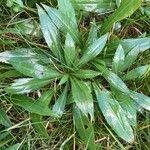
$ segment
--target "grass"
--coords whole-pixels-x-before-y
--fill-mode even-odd
[[[13,81],[12,73],[7,76],[6,75],[2,78],[0,78],[0,105],[5,111],[9,117],[12,123],[11,127],[5,127],[0,124],[0,138],[3,133],[11,132],[7,137],[0,141],[0,150],[4,150],[18,143],[19,143],[19,149],[24,150],[35,150],[33,149],[42,150],[55,150],[60,149],[69,150],[71,149],[76,150],[81,150],[86,149],[85,145],[75,128],[73,119],[72,114],[72,107],[68,106],[62,117],[58,119],[55,119],[51,117],[44,117],[43,122],[50,136],[49,140],[41,138],[33,127],[34,125],[30,118],[31,114],[20,107],[14,105],[10,102],[11,96],[6,94],[3,90],[7,85]],[[42,34],[38,27],[39,23],[37,15],[37,11],[35,5],[30,4],[32,8],[28,6],[27,7],[24,12],[14,12],[13,9],[6,6],[6,2],[0,0],[0,51],[2,52],[11,49],[26,47],[34,47],[38,48],[42,50],[47,50],[44,52],[48,53],[48,48],[41,36]],[[103,116],[98,107],[95,107],[95,121],[94,125],[95,133],[95,141],[97,144],[97,149],[99,150],[103,149],[112,150],[122,149],[137,150],[149,150],[150,146],[150,112],[143,109],[138,114],[138,124],[136,128],[134,128],[134,133],[136,138],[135,143],[129,144],[124,141],[116,135],[106,122]],[[132,16],[125,19],[121,22],[121,30],[117,31],[114,31],[114,36],[119,37],[122,39],[126,38],[149,37],[150,35],[150,16],[141,13],[139,8]],[[79,15],[81,22],[80,26],[82,31],[85,35],[89,32],[90,24],[89,22],[96,18],[96,22],[98,22],[98,26],[100,29],[101,23],[109,14],[110,13],[99,15],[96,13],[91,13],[79,12],[81,16]],[[150,97],[150,79],[148,74],[142,81],[137,80],[133,82],[130,81],[127,83],[130,88],[142,92]],[[134,68],[138,66],[146,64],[150,64],[150,54],[148,50],[138,57],[136,62],[133,67]],[[34,25],[33,30],[30,34],[26,34],[24,29],[18,27],[21,22],[24,22],[28,20],[32,20]],[[4,64],[0,64],[0,72],[1,74],[7,71],[12,70],[12,67]],[[56,6],[56,3],[53,1],[50,2],[45,0],[44,2],[50,6]],[[143,8],[147,8],[150,6],[149,2],[143,3]],[[38,35],[34,36],[33,34],[36,27],[37,29]],[[29,96],[36,97],[37,95],[36,91]]]

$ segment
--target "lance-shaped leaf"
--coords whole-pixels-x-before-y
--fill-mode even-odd
[[[89,79],[94,78],[100,75],[101,74],[97,71],[89,70],[84,70],[80,69],[80,71],[79,69],[76,73],[72,74],[79,78],[84,79]]]
[[[95,22],[95,19],[91,24],[91,28],[89,33],[88,38],[86,42],[86,47],[90,47],[89,46],[93,44],[91,43],[94,43],[97,39],[98,38],[97,35],[97,28],[98,28]]]
[[[87,84],[86,83],[75,78],[72,78],[71,81],[72,94],[74,101],[78,107],[82,112],[84,115],[88,116],[88,114],[90,115],[93,120],[94,112],[93,100],[92,96],[91,91]]]
[[[140,50],[138,46],[137,46],[133,48],[126,56],[124,65],[123,65],[121,70],[123,71],[129,68],[134,62],[137,58],[140,52]]]
[[[63,76],[60,81],[59,84],[60,85],[61,85],[67,82],[69,78],[69,76],[70,75],[67,74],[63,75]]]
[[[11,61],[15,62],[18,61],[19,63],[19,60],[24,59],[28,60],[29,59],[37,60],[37,56],[39,56],[35,54],[37,53],[34,53],[33,49],[23,48],[24,49],[20,49],[12,51],[7,51],[0,53],[0,62],[6,63],[10,63]]]
[[[75,6],[76,6],[76,8],[89,12],[94,12],[100,14],[104,14],[114,10],[116,6],[114,1],[106,0],[71,0],[73,1]]]
[[[72,31],[70,32],[68,29],[70,28],[67,28],[64,26],[67,30],[65,31],[68,31],[74,40],[75,41],[76,41],[80,46],[82,42],[81,42],[82,40],[80,36],[80,32],[79,32],[77,23],[75,11],[73,6],[72,5],[71,0],[58,0],[58,8],[60,9],[58,9],[61,15],[61,18],[63,18],[66,25],[70,27]]]
[[[52,111],[60,117],[63,115],[66,103],[67,99],[68,87],[66,84],[66,86],[62,93],[56,101],[52,109]]]
[[[72,66],[75,60],[76,55],[75,44],[74,40],[72,38],[69,33],[66,35],[65,45],[64,54],[65,60],[68,66]]]
[[[121,68],[124,63],[125,57],[124,51],[121,45],[119,45],[117,49],[113,60],[112,67],[112,68],[115,73],[119,73],[117,72],[120,71]]]
[[[103,24],[101,29],[101,33],[104,34],[109,31],[110,31],[114,23],[119,21],[133,14],[135,10],[137,10],[140,6],[142,1],[140,0],[129,0],[131,1],[126,0],[122,0],[122,1],[119,8],[107,19],[106,20]]]
[[[11,128],[11,124],[12,125],[10,120],[6,113],[3,109],[0,108],[0,124],[2,124],[4,126],[9,128],[10,126]]]
[[[38,5],[37,4],[38,13],[40,21],[42,31],[46,42],[49,47],[52,51],[55,56],[59,59],[61,59],[61,53],[60,42],[59,38],[60,39],[58,30],[54,23],[53,22],[44,9],[43,9]]]
[[[8,51],[1,53],[0,54],[0,61],[6,63],[10,64],[18,71],[27,76],[34,77],[39,79],[50,78],[55,78],[59,76],[61,76],[59,72],[55,70],[40,64],[38,61],[40,61],[40,57],[37,53],[37,57],[36,54],[32,49],[22,49],[13,51]],[[45,59],[44,58],[41,54],[41,59]]]
[[[128,73],[123,76],[123,80],[132,80],[137,78],[141,78],[142,76],[146,75],[148,70],[149,70],[150,66],[148,65],[143,65],[145,66],[138,67],[128,72],[126,72]]]
[[[81,66],[85,64],[94,58],[98,55],[99,55],[101,51],[102,51],[106,44],[108,36],[108,33],[102,36],[98,39],[92,44],[90,45],[84,53],[79,62],[78,66]]]
[[[132,91],[130,95],[130,96],[134,101],[135,99],[136,104],[137,103],[142,107],[150,111],[150,97],[147,96],[141,93],[136,92]]]
[[[56,115],[52,112],[48,106],[49,105],[45,105],[45,103],[39,100],[34,100],[30,98],[25,95],[13,95],[10,99],[10,101],[16,105],[17,105],[23,108],[27,111],[31,112],[32,113],[38,114],[44,116],[50,116],[57,117],[57,115]]]
[[[142,38],[130,39],[125,39],[120,41],[120,43],[123,47],[126,53],[128,52],[135,47],[139,47],[138,48],[140,52],[144,52],[146,50],[150,48],[150,37],[144,37],[146,38]]]
[[[92,123],[89,121],[88,117],[83,114],[79,109],[78,107],[74,107],[73,116],[75,126],[80,136],[85,143],[87,149],[88,148],[90,150],[96,150],[95,139],[94,135],[94,131]]]
[[[127,119],[124,111],[117,101],[111,97],[111,95],[107,90],[103,89],[101,90],[99,87],[95,86],[95,91],[98,103],[101,110],[104,116],[108,123],[117,134],[120,137],[126,141],[130,143],[132,143],[134,140],[134,136],[133,131]]]
[[[30,115],[31,119],[32,125],[37,133],[41,136],[40,137],[48,139],[49,137],[47,130],[43,122],[42,117],[41,115],[31,113],[33,114]]]
[[[17,94],[29,93],[38,89],[52,82],[52,80],[48,79],[44,79],[40,80],[42,79],[27,78],[22,78],[14,80],[14,83],[13,83],[8,87],[5,89],[8,93]]]
[[[102,73],[102,75],[109,83],[109,84],[120,91],[124,92],[122,93],[130,94],[130,91],[126,85],[121,79],[121,78],[111,71],[106,68],[106,67],[96,64],[94,64],[98,70]]]
[[[135,103],[130,97],[119,92],[115,93],[115,95],[117,99],[119,102],[119,103],[123,109],[126,114],[126,118],[127,117],[130,124],[134,126],[138,125],[137,124],[137,111]]]
[[[64,33],[69,33],[76,43],[77,43],[81,46],[82,46],[81,39],[78,28],[77,27],[76,21],[75,20],[75,16],[74,9],[71,4],[68,0],[63,0],[65,1],[59,1],[59,10],[57,10],[53,8],[47,6],[43,4],[42,5],[43,7],[47,12],[49,16],[58,28],[59,28],[64,31],[66,32]],[[62,3],[62,4],[60,7],[60,3]]]

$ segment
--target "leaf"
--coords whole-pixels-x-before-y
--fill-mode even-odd
[[[88,38],[86,42],[86,47],[88,47],[94,43],[97,39],[97,30],[98,28],[96,24],[95,19],[91,24],[91,28],[89,33]]]
[[[104,34],[111,30],[112,27],[114,23],[118,22],[131,15],[140,7],[142,1],[140,0],[129,0],[131,1],[126,0],[122,0],[122,1],[119,8],[107,19],[106,20],[102,25],[101,29],[101,33]]]
[[[52,80],[48,79],[42,79],[44,80],[39,79],[29,78],[22,78],[14,80],[14,84],[13,82],[9,87],[5,88],[5,89],[8,93],[17,94],[29,93],[38,89],[52,82]]]
[[[120,72],[120,68],[121,70],[123,63],[124,65],[125,56],[124,51],[121,45],[119,45],[116,51],[113,61],[112,66],[112,70],[117,74],[119,70]]]
[[[74,27],[76,26],[76,24],[73,20],[72,18],[69,22],[70,17],[69,19],[68,16],[68,11],[69,13],[71,9],[72,12],[74,12],[74,10],[69,1],[65,0],[66,1],[58,1],[64,4],[60,6],[63,7],[58,9],[60,10],[57,10],[53,8],[47,6],[43,4],[42,5],[43,7],[47,12],[52,21],[54,22],[58,29],[59,28],[61,27],[61,30],[65,31],[65,33],[69,33],[75,42],[81,46],[82,46],[81,39],[78,29],[78,28]],[[74,13],[69,14],[73,16],[71,17],[74,18],[73,14]],[[62,8],[64,14],[62,14]],[[67,14],[66,16],[64,15]],[[64,8],[66,9],[63,9]]]
[[[143,65],[145,66],[141,66],[134,69],[128,72],[126,72],[128,73],[124,75],[122,79],[126,81],[127,80],[132,80],[138,78],[140,78],[145,75],[150,67],[149,65]]]
[[[81,138],[85,142],[86,146],[86,148],[88,148],[90,150],[96,150],[95,139],[94,135],[94,131],[92,123],[89,121],[88,117],[83,114],[79,109],[78,107],[74,107],[73,114],[74,123],[77,130]]]
[[[42,116],[51,116],[55,117],[58,115],[55,115],[45,103],[39,100],[34,100],[24,95],[13,95],[10,100],[10,101],[16,105],[17,105],[23,108],[27,111],[31,112],[32,113],[38,114]]]
[[[60,117],[63,115],[66,103],[67,99],[68,90],[68,86],[66,84],[65,88],[62,93],[56,101],[54,105],[53,106],[52,111]]]
[[[128,119],[126,118],[124,110],[121,107],[118,102],[114,99],[112,99],[111,95],[106,89],[102,89],[102,91],[99,87],[95,86],[95,91],[98,103],[101,110],[105,118],[108,123],[117,134],[117,135],[123,139],[127,142],[132,143],[134,140],[134,136],[133,131],[129,123],[128,124]]]
[[[103,14],[113,11],[115,8],[116,7],[114,2],[109,0],[93,0],[95,1],[91,0],[72,0],[74,4],[76,7],[77,8],[83,10],[87,12],[92,12],[100,14]]]
[[[36,53],[33,52],[27,49],[23,49],[19,50],[10,52],[8,51],[1,53],[0,54],[0,58],[2,58],[2,62],[8,63],[12,65],[16,70],[27,76],[34,77],[39,79],[50,78],[55,78],[61,75],[60,74],[58,71],[57,71],[48,67],[42,65],[37,62],[39,60],[37,60],[39,56],[35,57]]]
[[[0,109],[0,124],[1,124],[6,127],[8,128],[12,126],[12,124],[10,120],[5,111],[1,108]]]
[[[82,69],[78,70],[75,74],[74,72],[73,75],[81,79],[91,79],[96,77],[100,75],[100,73],[96,71],[90,70],[83,70]]]
[[[118,102],[119,100],[119,103],[123,109],[126,114],[126,118],[127,117],[130,124],[131,125],[136,126],[137,124],[137,111],[135,103],[129,96],[122,94],[119,92],[117,93],[115,93],[115,97],[116,95]]]
[[[136,92],[132,91],[130,95],[131,98],[142,107],[145,108],[145,109],[150,111],[150,97],[147,96],[141,93]]]
[[[18,144],[14,144],[13,146],[9,146],[11,147],[4,149],[7,150],[19,150],[19,148],[21,144],[20,143],[16,143]]]
[[[5,72],[0,74],[0,80],[3,79],[12,78],[17,77],[21,77],[22,75],[22,74],[15,70],[9,70]]]
[[[92,95],[90,89],[85,82],[75,79],[77,78],[72,78],[74,79],[71,79],[71,86],[72,94],[74,101],[79,109],[81,110],[84,115],[88,116],[88,114],[90,115],[92,120],[93,120],[94,116],[94,111],[93,100]]]
[[[49,47],[52,51],[55,56],[59,59],[61,59],[61,54],[60,39],[59,33],[57,28],[54,23],[53,23],[51,19],[48,15],[45,10],[44,10],[38,5],[37,4],[38,13],[40,21],[42,31],[46,42]]]
[[[18,49],[9,51],[5,51],[1,53],[0,54],[0,62],[6,63],[10,64],[8,63],[15,62],[13,63],[17,62],[16,63],[21,61],[24,60],[24,61],[27,60],[31,60],[35,62],[49,62],[49,59],[45,54],[40,51],[36,49],[30,48],[22,48]]]
[[[32,125],[37,133],[39,134],[41,138],[48,139],[49,137],[47,130],[43,123],[42,116],[37,114],[33,114],[33,113],[30,115],[31,119]]]
[[[68,74],[64,74],[59,83],[59,85],[61,85],[67,82],[69,78],[69,75]]]
[[[138,46],[137,46],[131,50],[126,56],[124,65],[123,65],[121,70],[123,71],[129,68],[134,62],[137,58],[137,57],[140,52]]]
[[[127,39],[121,40],[120,44],[122,45],[126,53],[130,51],[132,49],[136,47],[138,47],[138,48],[140,52],[144,52],[146,50],[150,48],[150,37],[144,37],[146,38],[141,38],[131,39]]]
[[[46,105],[49,105],[50,101],[51,101],[52,97],[54,94],[54,90],[53,89],[49,90],[45,92],[41,95],[42,96],[37,99],[42,102]]]
[[[70,0],[58,0],[58,7],[61,14],[61,18],[63,19],[65,24],[70,27],[68,28],[67,26],[67,28],[64,26],[66,29],[66,31],[68,31],[74,40],[75,41],[76,41],[80,46],[82,42],[81,42],[82,40],[80,36],[80,34],[78,28],[76,17],[75,11],[73,5],[72,7],[72,2],[71,4]],[[69,30],[67,29],[71,28],[71,30]]]
[[[99,55],[101,51],[102,51],[106,44],[108,36],[108,33],[102,36],[87,48],[87,49],[84,53],[79,62],[78,66],[82,67],[80,66],[82,66],[94,58],[98,55]]]
[[[65,45],[64,54],[64,55],[66,63],[68,66],[72,66],[75,60],[76,56],[75,43],[73,39],[72,38],[69,33],[66,35]]]
[[[110,85],[114,87],[116,89],[117,89],[122,92],[128,94],[130,94],[130,91],[126,85],[121,79],[121,78],[111,71],[109,70],[105,67],[100,65],[94,64],[99,71],[101,72],[103,77],[108,81]]]

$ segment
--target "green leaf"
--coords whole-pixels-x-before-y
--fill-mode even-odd
[[[141,0],[122,0],[120,7],[107,19],[106,20],[103,24],[101,29],[101,33],[104,34],[111,30],[112,27],[114,23],[118,22],[131,15],[139,8],[141,4]]]
[[[112,70],[117,74],[119,70],[120,72],[120,68],[121,70],[123,63],[124,65],[125,56],[124,51],[121,45],[119,45],[116,51],[113,61],[112,66]]]
[[[88,38],[86,42],[86,47],[88,47],[94,43],[97,39],[97,30],[98,28],[96,24],[95,19],[91,24],[91,28],[89,33]]]
[[[54,105],[53,106],[52,111],[60,117],[63,115],[66,103],[67,99],[68,90],[68,86],[66,84],[66,86],[62,93],[56,101]]]
[[[37,114],[33,114],[33,113],[30,115],[31,119],[32,125],[37,133],[39,134],[41,138],[48,139],[49,137],[47,130],[43,123],[45,121],[42,120],[42,116]]]
[[[74,72],[73,75],[81,79],[91,79],[96,77],[100,75],[100,73],[96,71],[90,70],[83,70],[82,69],[78,70],[75,74]]]
[[[76,6],[76,8],[83,10],[87,12],[92,12],[100,14],[100,15],[103,14],[110,12],[114,10],[116,6],[114,2],[115,1],[105,0],[71,0],[73,1],[75,6]]]
[[[10,120],[5,111],[1,108],[0,109],[0,124],[1,124],[6,127],[8,127],[8,128],[12,126],[12,124]]]
[[[85,82],[75,79],[77,78],[72,78],[71,81],[72,95],[75,102],[77,106],[82,112],[84,115],[88,116],[88,114],[90,115],[92,120],[93,120],[94,116],[94,111],[93,100],[90,88],[88,86]]]
[[[48,15],[45,10],[44,10],[38,5],[37,4],[38,13],[40,21],[42,31],[46,42],[49,47],[52,51],[55,56],[59,59],[61,59],[61,54],[60,39],[59,33],[57,28],[54,23],[53,23],[51,19]]]
[[[108,36],[108,33],[102,36],[87,48],[87,49],[84,53],[79,62],[78,66],[80,66],[80,67],[88,62],[94,58],[98,55],[99,55],[101,51],[102,51],[106,44]]]
[[[111,95],[106,89],[102,89],[102,91],[99,87],[95,86],[95,91],[98,103],[101,110],[104,116],[108,123],[117,134],[117,135],[123,139],[127,142],[132,143],[134,140],[134,136],[133,131],[127,119],[124,111],[117,101],[114,99],[112,99]]]
[[[0,80],[4,80],[4,79],[18,77],[22,77],[22,74],[19,72],[15,70],[9,70],[5,72],[0,74]]]
[[[38,89],[52,82],[52,80],[48,79],[44,79],[40,80],[42,79],[27,78],[22,78],[14,80],[14,84],[13,82],[9,87],[5,88],[5,89],[8,93],[17,94],[29,93]]]
[[[42,5],[43,7],[47,12],[49,16],[55,24],[58,27],[56,28],[60,28],[61,26],[61,30],[65,31],[65,33],[69,33],[75,42],[81,46],[82,46],[80,34],[75,21],[75,17],[73,11],[74,13],[74,9],[71,4],[68,0],[63,1],[59,1],[59,3],[61,2],[62,4],[61,6],[59,5],[60,6],[58,7],[62,7],[58,9],[60,10],[57,10],[53,8],[47,6],[43,4]],[[72,11],[72,13],[70,14],[67,12],[69,12]],[[69,16],[71,15],[71,19],[70,17],[68,18],[68,14]]]
[[[131,125],[136,126],[137,124],[137,111],[135,103],[130,97],[119,92],[117,93],[115,93],[115,97],[116,95],[118,102],[119,100],[119,103],[123,109],[126,114],[126,118],[127,117],[130,124]]]
[[[81,42],[82,40],[80,36],[80,32],[79,32],[77,23],[76,16],[74,8],[71,3],[70,0],[58,0],[58,7],[61,14],[61,19],[63,19],[65,24],[63,24],[64,26],[65,29],[66,27],[66,31],[68,31],[74,40],[76,42],[77,42],[80,46],[82,42]],[[65,26],[66,23],[67,26]],[[67,27],[68,25],[69,27],[69,28]],[[71,27],[71,31],[70,29]]]
[[[137,46],[133,48],[126,56],[124,65],[123,65],[121,70],[123,71],[129,68],[134,62],[137,58],[139,53],[140,53],[140,51],[138,47],[139,46]]]
[[[130,94],[130,91],[126,85],[121,79],[121,78],[111,71],[106,68],[106,67],[100,65],[94,64],[99,71],[101,72],[103,77],[108,81],[110,85],[114,87],[116,89],[124,93],[129,94]]]
[[[16,143],[18,144],[14,144],[13,146],[9,146],[11,147],[4,149],[7,150],[18,150],[21,144],[20,143]]]
[[[42,65],[37,62],[39,60],[37,60],[39,56],[35,57],[36,53],[33,52],[27,49],[23,49],[19,50],[13,51],[8,51],[1,53],[0,54],[0,61],[11,64],[16,70],[27,76],[34,77],[39,79],[50,78],[55,78],[61,76],[61,74],[57,71],[48,67]],[[2,61],[1,59],[2,57]]]
[[[38,98],[38,101],[40,101],[44,103],[45,105],[49,105],[50,101],[51,101],[52,97],[54,94],[54,90],[52,89],[53,90],[49,90],[43,93],[41,97]]]
[[[90,150],[96,150],[95,139],[94,135],[94,131],[92,123],[89,121],[88,117],[83,114],[79,109],[78,107],[74,107],[73,116],[75,126],[81,138],[85,142],[86,146],[86,148],[88,148]]]
[[[60,85],[61,85],[67,82],[69,78],[69,76],[70,75],[67,74],[63,75],[63,76],[60,81],[59,84]]]
[[[146,50],[150,48],[150,37],[144,37],[146,38],[141,38],[131,39],[127,39],[121,40],[120,44],[122,45],[126,53],[128,52],[135,47],[139,47],[138,48],[140,52],[144,52]]]
[[[136,92],[132,91],[130,95],[131,98],[142,107],[150,111],[150,97],[147,96],[141,93]]]
[[[72,66],[75,60],[76,56],[75,43],[73,39],[72,38],[69,33],[66,35],[65,45],[64,54],[64,55],[66,63],[68,66]]]
[[[51,116],[55,117],[58,116],[54,114],[50,109],[43,101],[39,100],[34,100],[24,95],[13,95],[10,100],[10,101],[16,105],[17,105],[23,108],[27,111],[31,112],[32,113],[38,114],[42,116]]]
[[[46,63],[50,61],[48,57],[42,52],[36,49],[30,48],[22,48],[18,49],[9,51],[5,51],[1,53],[0,54],[0,62],[6,63],[10,64],[8,63],[14,62],[14,63],[16,62],[17,63],[21,61],[29,60],[33,60],[35,62],[42,62],[42,63],[46,62]]]
[[[132,80],[138,78],[140,78],[145,75],[150,67],[149,65],[143,65],[145,66],[141,66],[134,69],[128,72],[126,72],[128,73],[124,75],[122,79],[125,80]]]

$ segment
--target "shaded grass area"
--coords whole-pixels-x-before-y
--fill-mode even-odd
[[[1,135],[4,131],[11,131],[10,135],[7,140],[0,142],[0,146],[2,150],[15,144],[20,142],[20,149],[26,150],[27,149],[41,149],[56,150],[61,148],[66,150],[75,149],[83,150],[85,148],[83,142],[75,131],[73,124],[73,119],[71,113],[73,108],[68,108],[63,116],[60,120],[44,117],[44,123],[48,131],[50,136],[50,140],[44,140],[35,132],[30,119],[30,114],[22,109],[10,103],[8,99],[12,98],[1,91],[8,83],[12,82],[12,79],[8,78],[4,79],[4,78],[0,80],[1,84],[0,85],[0,103],[2,107],[7,113],[13,123],[12,127],[4,129],[4,127],[0,126]],[[15,13],[7,7],[6,7],[4,2],[1,2],[0,25],[0,51],[4,51],[10,49],[24,47],[36,47],[40,49],[48,50],[48,48],[40,36],[41,34],[39,28],[36,32],[40,35],[34,35],[34,28],[28,36],[25,32],[25,29],[18,28],[18,24],[21,22],[32,19],[34,25],[38,28],[38,22],[37,14],[33,13],[32,9],[35,11],[33,8],[29,9],[24,13]],[[150,146],[150,113],[142,109],[138,116],[138,125],[135,129],[136,133],[136,141],[132,144],[128,144],[123,141],[119,138],[114,133],[105,122],[103,116],[98,114],[95,119],[96,120],[94,125],[96,138],[97,148],[100,149],[115,150],[123,148],[137,150],[149,150]],[[122,22],[122,26],[119,32],[116,31],[114,36],[125,38],[140,37],[138,36],[144,37],[145,35],[150,36],[150,18],[146,15],[144,15],[138,10],[134,15],[127,19]],[[137,89],[142,92],[150,96],[150,79],[148,75],[146,78],[141,81],[136,81],[128,84],[131,89]],[[97,14],[85,14],[86,15],[81,17],[82,22],[81,24],[83,32],[87,32],[89,28],[89,22],[96,18],[96,21],[100,23],[104,16],[97,16]],[[150,64],[150,57],[149,50],[143,54],[139,56],[139,58],[134,65],[136,66],[144,64]],[[12,67],[2,64],[0,67],[0,71],[1,73],[12,69]],[[99,112],[98,108],[96,108],[95,113]],[[87,15],[89,17],[87,20]]]

